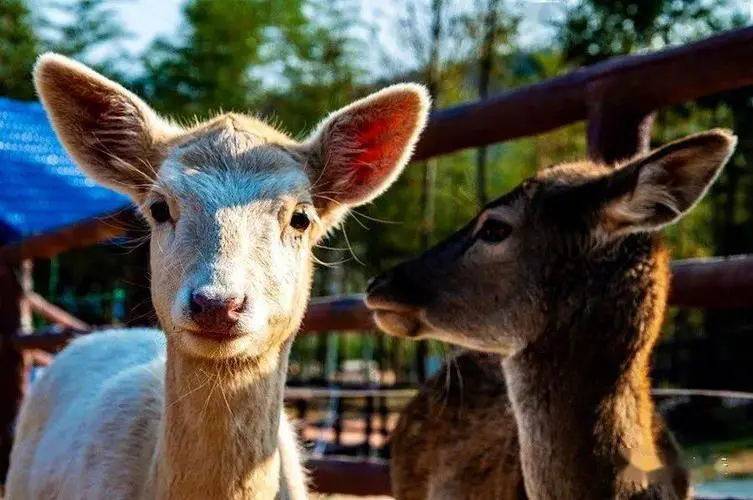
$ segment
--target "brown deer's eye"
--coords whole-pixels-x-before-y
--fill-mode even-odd
[[[485,242],[494,244],[495,243],[499,243],[506,239],[512,233],[512,226],[506,222],[496,219],[492,219],[490,218],[485,221],[482,226],[477,235],[478,238]]]
[[[167,222],[171,220],[171,216],[170,211],[168,204],[164,201],[156,201],[149,206],[151,215],[157,223],[162,223]]]
[[[303,232],[308,228],[310,224],[310,220],[308,216],[305,212],[299,211],[293,212],[290,222],[290,226],[298,231]]]

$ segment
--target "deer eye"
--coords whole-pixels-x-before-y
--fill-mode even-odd
[[[154,220],[158,223],[162,223],[167,222],[171,220],[171,215],[170,210],[168,204],[164,201],[160,200],[153,203],[149,206],[150,213]]]
[[[499,243],[506,239],[512,233],[512,226],[504,221],[490,218],[485,221],[477,234],[478,238],[485,242],[494,244]]]
[[[293,213],[290,222],[290,226],[296,230],[302,232],[306,230],[309,226],[311,221],[310,221],[309,217],[305,212],[298,210]]]

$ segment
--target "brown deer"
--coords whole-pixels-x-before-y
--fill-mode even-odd
[[[151,227],[151,293],[162,330],[118,330],[86,336],[65,349],[34,387],[19,416],[7,486],[9,499],[96,498],[129,499],[306,499],[306,486],[295,437],[281,407],[290,346],[306,309],[313,269],[312,247],[344,217],[350,207],[372,200],[392,183],[405,165],[426,119],[429,98],[422,86],[406,84],[389,87],[328,116],[306,140],[300,142],[248,115],[226,114],[186,129],[163,120],[137,96],[82,65],[56,54],[42,55],[35,69],[35,85],[60,140],[84,172],[97,182],[129,195]]]
[[[585,161],[548,168],[484,208],[469,224],[438,246],[376,278],[369,286],[367,302],[380,328],[393,335],[411,338],[434,338],[492,354],[468,354],[457,359],[459,376],[453,377],[451,365],[413,401],[403,415],[393,439],[394,490],[398,498],[679,499],[689,497],[688,476],[679,459],[678,450],[651,402],[649,376],[650,355],[659,335],[666,304],[669,279],[668,256],[656,231],[686,214],[710,187],[733,150],[737,139],[727,131],[713,130],[683,139],[613,168]],[[449,394],[443,394],[443,377],[451,378]]]

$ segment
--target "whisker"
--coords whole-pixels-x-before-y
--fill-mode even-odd
[[[362,266],[366,266],[365,265],[358,257],[355,253],[352,247],[346,231],[344,227],[343,230],[343,235],[345,239],[348,249],[356,262]]]

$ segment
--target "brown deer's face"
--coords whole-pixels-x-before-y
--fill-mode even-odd
[[[726,131],[714,130],[677,141],[614,169],[588,162],[561,165],[545,170],[485,207],[470,223],[443,242],[423,254],[375,278],[369,286],[367,302],[380,328],[392,335],[415,338],[432,338],[478,350],[512,354],[536,339],[559,314],[588,306],[586,301],[612,280],[618,280],[631,256],[654,244],[649,234],[677,220],[701,198],[731,154],[737,139]]]
[[[300,143],[260,121],[244,115],[227,114],[185,130],[160,119],[152,109],[132,93],[79,64],[58,55],[42,55],[34,73],[36,86],[60,139],[81,168],[96,181],[130,196],[151,226],[151,280],[153,304],[167,337],[184,353],[205,358],[256,357],[275,351],[297,330],[308,298],[312,266],[311,247],[343,218],[349,208],[370,201],[386,189],[402,170],[424,125],[428,109],[428,96],[422,87],[410,84],[396,85],[354,103],[328,116],[308,139]]]

